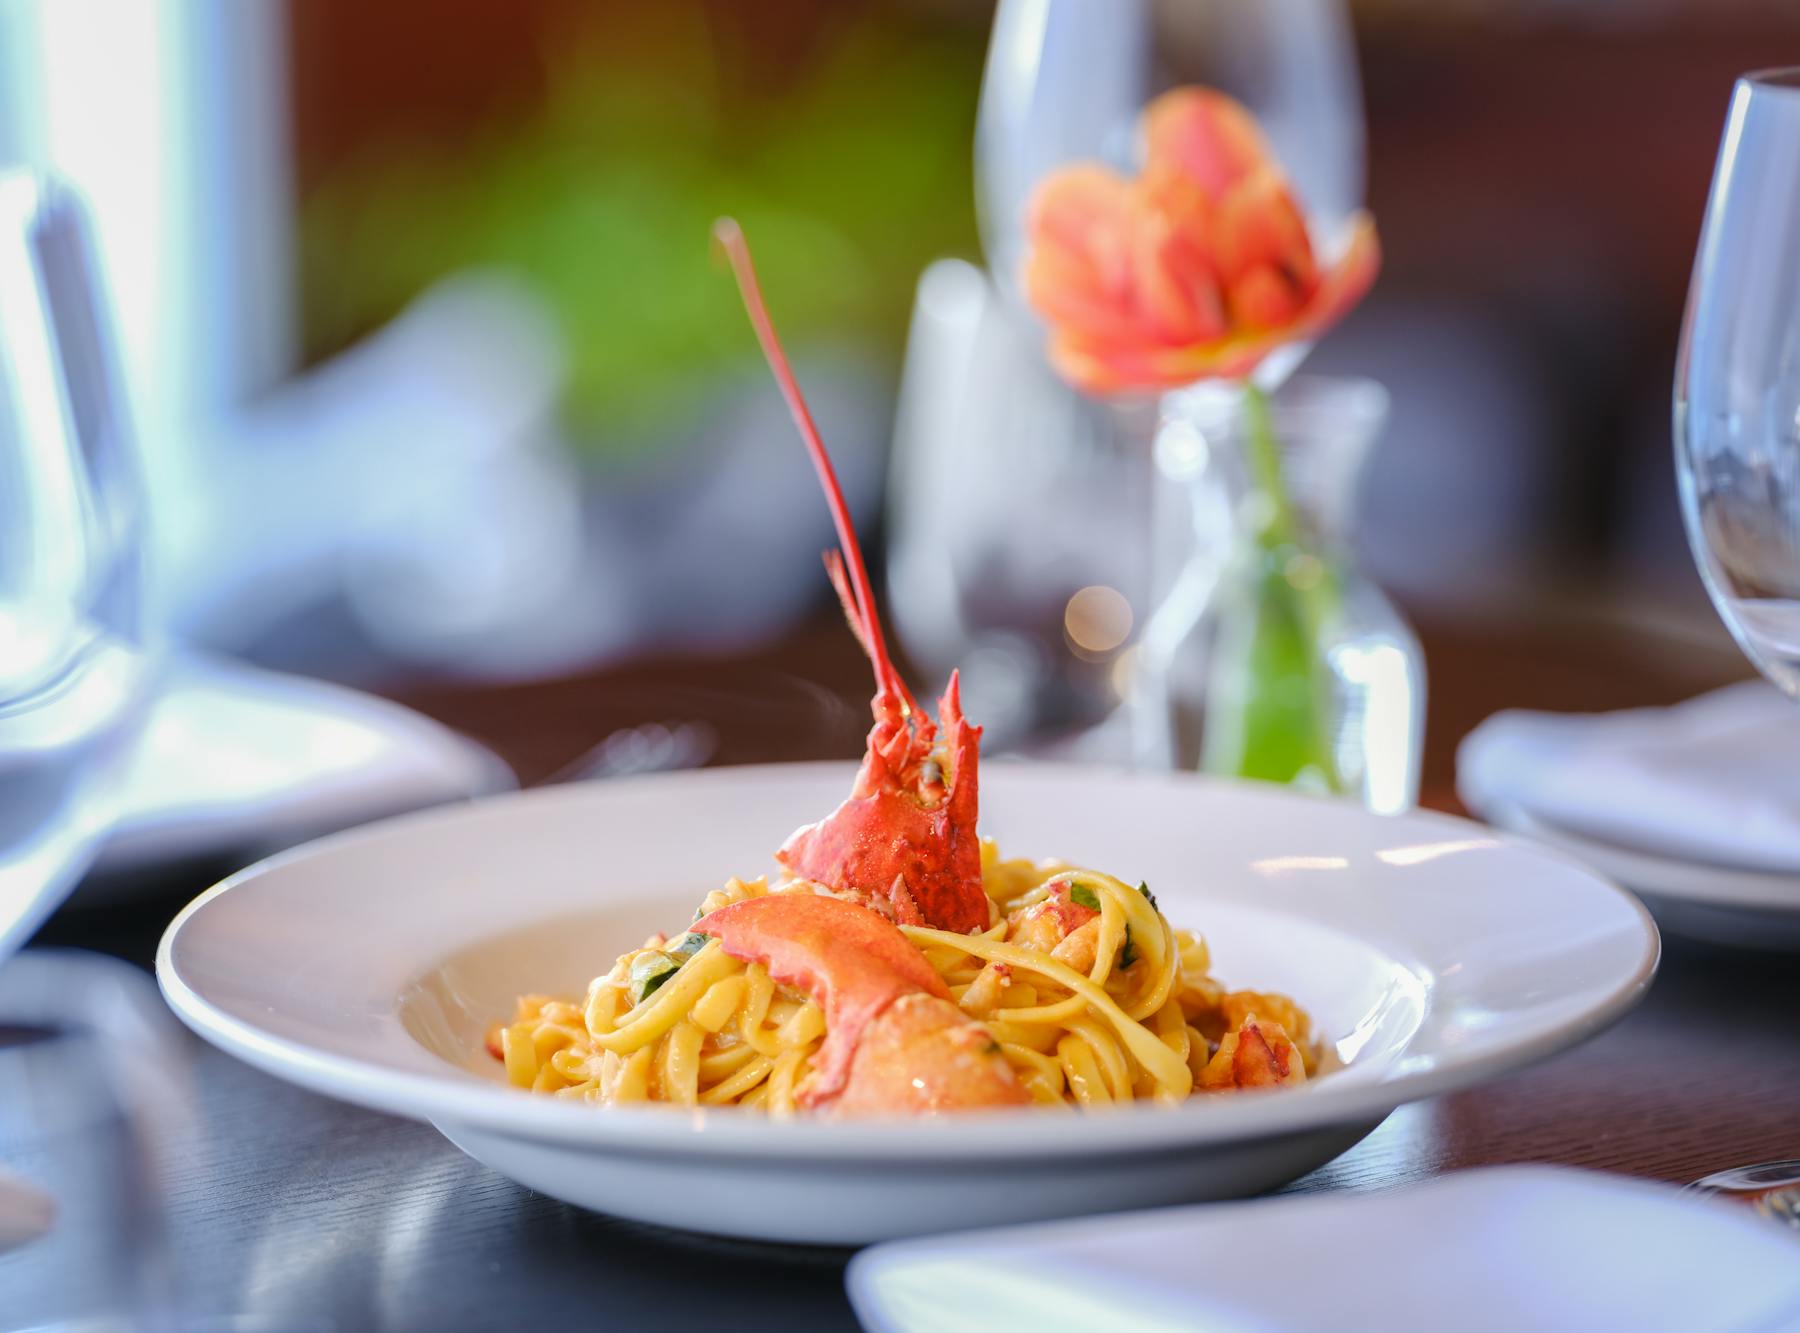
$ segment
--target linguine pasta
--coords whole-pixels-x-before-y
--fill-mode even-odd
[[[1309,1015],[1284,995],[1227,989],[1212,977],[1205,939],[1167,923],[1147,888],[1058,863],[1000,859],[991,841],[982,842],[982,878],[989,904],[987,929],[965,934],[904,924],[898,928],[937,973],[961,1012],[981,1024],[1034,1104],[1090,1108],[1141,1100],[1172,1104],[1200,1092],[1300,1083],[1317,1068]],[[825,1010],[803,991],[774,982],[763,964],[730,957],[717,940],[689,933],[675,940],[655,936],[591,983],[583,1003],[534,995],[520,998],[513,1021],[497,1027],[488,1044],[515,1087],[603,1104],[661,1102],[689,1106],[736,1106],[792,1116],[827,1032]],[[815,883],[733,880],[704,900],[695,919],[742,900],[774,894],[831,894]]]

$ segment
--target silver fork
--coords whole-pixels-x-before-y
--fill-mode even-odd
[[[600,779],[611,779],[702,767],[717,750],[718,738],[714,727],[703,721],[693,720],[670,724],[652,722],[615,731],[543,780],[539,785],[555,785]]]

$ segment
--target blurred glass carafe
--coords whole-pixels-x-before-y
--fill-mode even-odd
[[[1080,159],[1135,169],[1135,122],[1146,101],[1169,84],[1204,83],[1236,96],[1259,118],[1313,218],[1334,227],[1353,212],[1362,198],[1360,97],[1346,16],[1338,0],[1203,0],[1162,6],[1146,0],[1000,0],[989,47],[976,136],[976,200],[988,268],[945,259],[927,270],[918,288],[896,427],[890,514],[892,609],[903,645],[922,667],[940,676],[961,665],[967,706],[1000,744],[1095,723],[1116,708],[1129,673],[1124,660],[1157,597],[1150,558],[1156,404],[1092,401],[1059,382],[1043,357],[1043,332],[1017,293],[1027,201],[1047,172]]]
[[[81,206],[69,193],[23,172],[0,173],[0,958],[25,936],[84,867],[112,815],[108,794],[127,754],[148,681],[140,651],[137,491],[106,322]]]
[[[1800,68],[1749,75],[1736,83],[1723,136],[1688,299],[1675,381],[1674,432],[1682,508],[1695,557],[1714,603],[1740,644],[1762,672],[1791,696],[1800,698]]]

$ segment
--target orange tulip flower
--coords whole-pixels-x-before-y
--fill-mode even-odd
[[[1348,311],[1370,287],[1380,263],[1373,219],[1361,212],[1352,219],[1347,246],[1334,265],[1322,269],[1316,260],[1303,216],[1253,117],[1237,101],[1211,90],[1186,87],[1152,101],[1141,120],[1146,166],[1134,180],[1095,163],[1076,164],[1047,176],[1030,201],[1024,283],[1028,300],[1049,325],[1051,363],[1076,387],[1095,394],[1171,388],[1209,377],[1244,378],[1276,347],[1318,335]]]

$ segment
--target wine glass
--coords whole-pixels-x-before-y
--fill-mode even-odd
[[[1026,203],[1045,174],[1072,161],[1091,158],[1128,171],[1137,165],[1136,123],[1143,106],[1169,83],[1199,83],[1227,92],[1253,111],[1312,221],[1332,234],[1362,205],[1364,152],[1361,92],[1348,14],[1342,0],[999,0],[983,81],[976,135],[976,205],[989,272],[1003,289],[1014,288],[1023,254]]]
[[[1153,549],[1155,403],[1089,400],[1057,378],[1043,355],[1044,333],[1018,291],[1028,199],[1048,172],[1079,160],[1098,160],[1126,173],[1139,167],[1138,120],[1147,101],[1172,85],[1202,83],[1236,97],[1257,117],[1322,236],[1333,235],[1363,201],[1363,121],[1354,47],[1345,0],[1000,0],[995,12],[975,134],[975,202],[986,267],[946,258],[928,268],[919,284],[896,420],[889,502],[889,603],[902,644],[917,667],[938,679],[960,665],[965,703],[998,749],[1062,734],[1094,758],[1124,760],[1129,745],[1118,704],[1130,688],[1130,654],[1165,590]]]
[[[1800,68],[1748,74],[1735,85],[1710,194],[1684,320],[1675,380],[1674,433],[1681,503],[1691,547],[1712,600],[1740,645],[1762,673],[1789,695],[1800,699],[1800,73]]]
[[[84,870],[111,820],[113,798],[144,709],[151,674],[140,646],[137,489],[105,313],[82,206],[68,190],[24,171],[0,172],[0,958],[30,934]]]
[[[1735,84],[1717,161],[1683,323],[1675,380],[1674,436],[1681,505],[1690,543],[1708,592],[1740,646],[1765,676],[1790,696],[1800,700],[1800,67],[1747,74]],[[1742,1199],[1774,1219],[1800,1226],[1800,1160],[1716,1172],[1689,1188]]]

